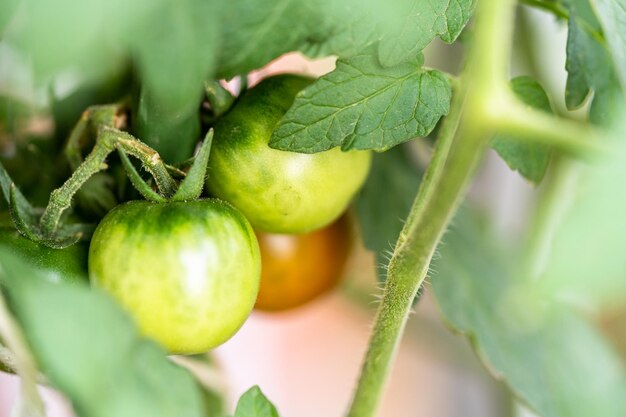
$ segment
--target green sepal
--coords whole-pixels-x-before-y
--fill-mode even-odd
[[[150,201],[157,202],[164,202],[168,200],[152,189],[150,185],[145,182],[129,159],[125,151],[119,148],[118,149],[119,155],[128,177],[134,188],[145,198]]]
[[[207,134],[203,143],[186,177],[181,183],[175,194],[171,199],[173,201],[187,201],[197,199],[201,194],[204,187],[207,169],[211,148],[213,137],[213,131],[211,128],[207,133]]]

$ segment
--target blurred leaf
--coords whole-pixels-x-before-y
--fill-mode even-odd
[[[626,246],[626,193],[623,185],[626,181],[626,150],[622,148],[614,151],[610,157],[596,161],[592,166],[581,167],[577,191],[570,209],[562,218],[560,226],[555,233],[552,251],[549,257],[549,262],[541,282],[544,291],[579,306],[596,310],[607,310],[613,307],[626,306],[626,258],[623,253]]]
[[[244,393],[239,400],[236,409],[234,417],[280,417],[276,409],[273,405],[264,395],[258,386],[254,386]]]
[[[369,249],[375,252],[378,274],[381,281],[386,280],[386,267],[390,256],[418,190],[421,179],[421,174],[410,159],[407,147],[397,146],[383,153],[375,154],[369,176],[356,201],[356,210],[361,228],[364,245]]]
[[[340,146],[344,149],[373,149],[382,151],[413,138],[429,134],[441,117],[448,113],[451,96],[451,87],[443,74],[435,70],[425,70],[421,68],[422,61],[403,64],[395,67],[387,68],[380,66],[372,55],[361,54],[344,61],[338,61],[336,70],[320,78],[297,95],[293,105],[283,117],[276,128],[270,141],[270,146],[280,149],[310,153],[317,152]]]
[[[304,52],[314,51],[315,55],[333,54],[343,58],[348,58],[362,51],[368,46],[380,40],[376,54],[382,65],[391,66],[414,60],[427,45],[437,36],[449,44],[455,40],[469,20],[473,12],[475,0],[462,0],[451,2],[447,0],[394,0],[383,2],[376,0],[350,0],[344,1],[328,0],[324,22],[328,22],[330,29],[320,25],[320,35],[308,37],[308,49],[304,48]]]
[[[144,89],[141,93],[135,119],[134,120],[133,133],[146,144],[156,150],[166,163],[174,164],[182,162],[192,156],[195,145],[200,136],[200,117],[198,111],[191,111],[180,113],[172,110],[166,99],[162,103],[150,96],[149,91]],[[200,101],[196,102],[199,109]]]
[[[508,250],[492,236],[487,236],[474,220],[461,213],[455,222],[454,230],[448,233],[441,248],[442,258],[433,267],[440,272],[432,279],[433,290],[443,314],[453,327],[467,337],[482,360],[497,378],[504,380],[516,395],[543,417],[587,417],[591,416],[618,417],[626,415],[626,370],[613,350],[591,325],[572,310],[542,292],[520,276],[515,253]]]
[[[215,63],[215,54],[219,22],[217,15],[219,9],[215,2],[200,0],[184,0],[176,2],[160,1],[151,14],[137,23],[135,35],[129,40],[142,75],[143,88],[147,88],[150,98],[168,110],[169,118],[180,117],[196,110],[203,91],[203,82],[212,74]]]
[[[279,0],[272,0],[260,2],[256,0],[237,0],[226,2],[221,6],[222,14],[221,52],[219,58],[218,77],[230,78],[236,75],[245,73],[262,66],[281,55],[287,52],[296,50],[319,30],[319,26],[328,27],[324,20],[323,5],[305,1]]]
[[[20,5],[20,17],[6,34],[6,41],[16,46],[31,61],[37,80],[45,80],[64,71],[72,71],[74,78],[92,80],[107,76],[121,66],[126,59],[125,42],[136,34],[135,25],[142,17],[150,14],[150,10],[163,1],[139,0],[129,3],[122,0],[88,0],[77,2],[70,0],[21,0]]]
[[[588,0],[565,0],[570,12],[568,30],[566,69],[568,73],[565,96],[568,109],[574,109],[581,106],[589,95],[590,91],[594,91],[591,113],[593,122],[605,124],[611,121],[614,115],[612,110],[617,107],[606,103],[615,103],[617,99],[615,92],[620,90],[620,86],[616,76],[610,56],[607,50],[601,27],[590,5]],[[601,110],[593,108],[599,106]]]
[[[518,171],[522,176],[536,184],[542,180],[547,170],[550,159],[550,148],[545,145],[521,141],[513,137],[499,135],[492,140],[492,146],[504,160],[512,170]],[[542,110],[548,113],[552,113],[552,109],[548,97],[540,84],[531,77],[522,76],[511,80],[512,88],[518,98],[531,107]]]
[[[626,71],[623,70],[626,68],[626,0],[591,0],[601,25],[603,27],[605,37],[611,49],[612,56],[617,74],[620,79],[622,85],[622,89],[626,90]]]
[[[289,51],[300,50],[309,55],[316,56],[336,55],[342,58],[348,58],[361,52],[376,41],[380,41],[377,55],[383,65],[392,66],[415,59],[419,54],[435,37],[440,36],[445,42],[453,42],[459,34],[471,16],[475,0],[460,0],[453,2],[446,0],[393,0],[383,3],[377,0],[325,0],[321,2],[296,2],[289,0],[275,0],[260,2],[253,0],[240,0],[226,3],[223,9],[222,51],[219,62],[219,76],[228,78],[254,69]]]
[[[2,34],[6,26],[11,20],[14,14],[15,10],[19,3],[19,0],[3,0],[0,4],[0,39],[2,38]]]
[[[177,163],[191,157],[196,143],[200,138],[200,128],[199,107],[202,96],[204,81],[212,76],[214,68],[219,29],[217,15],[219,8],[218,3],[202,0],[185,0],[176,2],[161,2],[151,15],[138,24],[139,31],[131,40],[141,74],[141,90],[136,129],[140,138],[160,153],[164,160],[170,163]]]
[[[108,297],[83,285],[52,284],[36,270],[0,249],[1,282],[12,309],[43,372],[54,386],[66,394],[80,417],[203,417],[200,392],[189,374],[169,361],[164,351],[153,343],[139,337],[129,318]]]

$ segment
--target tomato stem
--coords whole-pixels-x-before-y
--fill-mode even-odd
[[[165,197],[171,197],[175,192],[177,184],[170,175],[167,168],[156,151],[135,138],[131,135],[111,127],[101,126],[98,135],[95,146],[91,152],[73,173],[71,177],[59,188],[52,192],[49,203],[40,219],[40,226],[44,234],[52,236],[58,228],[61,217],[64,211],[70,207],[73,196],[88,179],[96,173],[107,168],[105,161],[109,154],[116,149],[121,149],[126,153],[139,159],[144,167],[154,178],[158,188]]]
[[[493,106],[509,93],[506,80],[509,59],[507,51],[511,43],[515,0],[484,0],[479,3],[473,47],[468,56],[468,64],[461,77],[459,89],[455,93],[450,113],[444,122],[436,145],[434,154],[390,261],[387,280],[376,318],[373,332],[348,417],[370,417],[375,416],[386,380],[416,294],[427,274],[430,262],[439,242],[458,206],[493,133],[492,114]]]

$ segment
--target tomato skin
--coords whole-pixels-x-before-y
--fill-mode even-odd
[[[92,284],[113,296],[134,318],[141,332],[162,344],[170,353],[191,354],[205,352],[229,339],[243,324],[252,310],[258,291],[260,272],[260,258],[257,240],[249,223],[239,212],[227,203],[214,199],[188,202],[153,203],[144,201],[126,203],[115,208],[99,224],[92,239],[89,255],[89,273]]]
[[[45,278],[52,282],[62,282],[77,285],[88,283],[87,266],[87,246],[80,243],[64,249],[53,249],[34,242],[22,236],[13,227],[5,226],[0,226],[0,246],[5,256],[20,258],[29,264]]]
[[[209,166],[208,188],[211,193],[230,202],[246,216],[257,230],[278,233],[303,233],[323,227],[339,217],[367,177],[371,161],[371,151],[353,151],[343,152],[338,148],[314,154],[303,154],[272,149],[268,145],[273,129],[291,105],[297,93],[309,84],[311,79],[293,75],[282,75],[266,79],[243,95],[231,111],[216,124]]]
[[[300,306],[335,288],[342,277],[349,254],[351,243],[350,225],[345,215],[327,227],[305,234],[300,235],[257,233],[261,252],[262,266],[261,283],[255,308],[264,311],[282,311]]]

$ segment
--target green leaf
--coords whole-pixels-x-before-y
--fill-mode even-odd
[[[597,16],[604,31],[605,37],[611,49],[612,56],[616,71],[621,83],[623,90],[626,90],[626,60],[626,0],[591,0],[592,4],[597,12]]]
[[[383,3],[377,0],[359,0],[337,1],[329,0],[325,21],[332,21],[321,35],[310,39],[308,49],[304,48],[305,52],[314,51],[314,55],[333,54],[343,58],[348,58],[364,50],[364,48],[378,41],[377,54],[381,64],[385,66],[394,66],[414,59],[437,36],[449,44],[455,40],[467,23],[473,12],[475,0],[392,0]]]
[[[136,129],[142,140],[159,152],[164,160],[171,163],[181,162],[191,157],[200,133],[199,107],[202,96],[204,81],[211,76],[214,70],[219,21],[217,15],[219,8],[216,3],[202,0],[185,0],[176,2],[160,2],[160,7],[154,10],[151,15],[139,22],[137,35],[129,39],[140,69],[142,86]]]
[[[6,25],[10,22],[19,3],[18,0],[6,0],[0,3],[0,36],[4,30]]]
[[[603,124],[611,121],[614,115],[612,106],[605,103],[616,103],[615,91],[621,89],[610,58],[602,29],[590,5],[588,0],[566,0],[570,14],[568,25],[567,55],[566,68],[568,75],[565,96],[567,109],[574,109],[580,107],[584,103],[590,92],[595,91],[591,111],[592,121]],[[606,112],[592,108],[599,105]]]
[[[281,120],[272,135],[270,146],[280,149],[309,153],[319,152],[338,146],[345,150],[352,149],[371,149],[382,151],[413,138],[429,134],[441,117],[448,113],[451,96],[451,88],[444,74],[434,70],[425,70],[420,67],[421,62],[412,62],[389,68],[383,68],[371,54],[361,54],[347,60],[338,61],[336,70],[323,76],[296,96],[294,103]]]
[[[201,0],[183,0],[175,2],[159,1],[159,7],[154,9],[151,14],[139,22],[137,35],[128,39],[132,49],[136,50],[135,55],[142,73],[142,81],[149,91],[150,97],[170,111],[175,110],[177,116],[195,110],[202,94],[203,83],[214,69],[219,20],[215,17],[219,9],[214,3]]]
[[[519,172],[522,176],[536,184],[542,180],[549,165],[551,152],[550,148],[544,145],[526,142],[513,137],[499,135],[493,139],[492,146],[508,165],[511,169]],[[548,97],[540,84],[530,77],[523,76],[515,78],[511,81],[513,91],[526,105],[552,114],[552,109]]]
[[[239,400],[236,409],[234,417],[280,417],[276,409],[273,405],[264,395],[258,386],[254,386],[244,393]]]
[[[555,299],[548,296],[519,275],[520,267],[515,264],[516,254],[505,249],[505,245],[490,236],[474,221],[460,214],[455,223],[454,230],[446,235],[441,251],[441,258],[434,267],[439,272],[434,278],[432,284],[437,301],[445,317],[455,329],[468,338],[479,356],[496,377],[503,380],[517,396],[543,417],[587,417],[591,416],[618,417],[626,415],[626,371],[619,358],[597,330],[575,312]]]
[[[454,42],[472,15],[476,0],[405,0],[399,9],[400,13],[396,18],[388,22],[388,26],[379,46],[379,59],[384,66],[392,66],[410,60],[422,51],[437,35],[444,41],[450,43]]]
[[[80,417],[203,417],[200,393],[193,379],[187,372],[169,361],[164,351],[153,343],[139,337],[132,322],[111,299],[85,285],[51,283],[35,269],[0,248],[0,282],[41,370],[56,388],[66,394]]]
[[[623,146],[613,151],[611,156],[597,161],[593,165],[581,167],[578,174],[577,189],[570,206],[570,210],[561,216],[559,226],[556,230],[545,273],[540,282],[544,291],[577,306],[594,311],[605,311],[623,306],[626,293],[626,262],[623,252],[626,245],[626,193],[623,185],[626,181],[626,150]],[[622,137],[623,127],[616,133]]]
[[[374,155],[370,174],[356,201],[356,210],[361,228],[362,236],[365,247],[375,252],[378,274],[381,281],[386,280],[386,269],[390,255],[394,247],[419,187],[421,179],[421,174],[411,160],[406,147],[398,146],[386,152]]]
[[[309,2],[286,0],[272,0],[261,2],[254,0],[235,0],[221,4],[221,24],[222,28],[219,65],[217,73],[220,78],[229,78],[260,67],[284,53],[296,50],[318,31],[320,25],[326,27],[324,20],[323,6]]]

